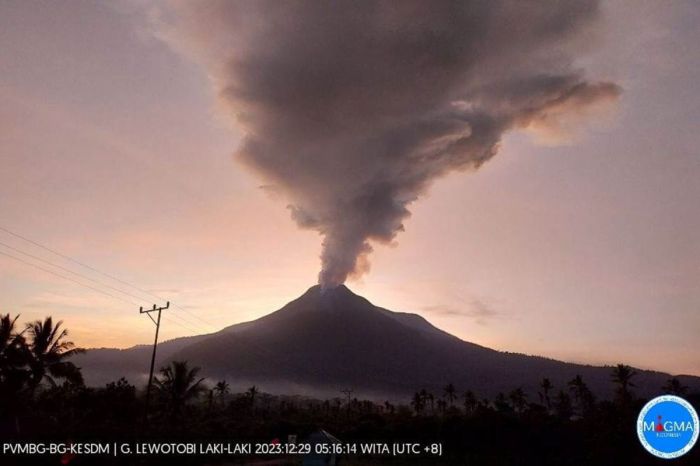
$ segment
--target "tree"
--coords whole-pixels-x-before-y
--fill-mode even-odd
[[[255,404],[255,399],[259,392],[258,388],[254,385],[247,390],[246,395],[248,398],[250,402],[252,408]]]
[[[595,397],[578,373],[575,378],[568,382],[568,386],[573,394],[575,402],[581,415],[584,415],[593,409],[595,402]]]
[[[27,368],[30,356],[27,348],[25,339],[22,332],[16,332],[16,322],[19,316],[12,319],[9,313],[0,317],[0,383],[3,397],[9,397],[20,390],[29,377],[30,373]]]
[[[111,398],[116,399],[123,399],[131,402],[135,400],[136,390],[135,386],[131,385],[125,377],[122,377],[115,382],[111,382],[107,383],[104,390],[106,394],[110,395]]]
[[[444,395],[451,408],[457,398],[457,396],[455,386],[451,383],[450,383],[444,387],[443,392],[444,390]]]
[[[617,394],[620,401],[624,403],[631,401],[633,395],[629,388],[635,386],[631,381],[633,377],[637,375],[637,372],[629,366],[623,364],[619,364],[613,368],[612,377],[613,382],[618,385]]]
[[[478,401],[474,393],[470,389],[463,394],[465,413],[468,414],[472,414],[477,409]]]
[[[416,414],[419,415],[421,414],[425,406],[425,403],[423,395],[421,392],[416,392],[413,397],[411,402],[411,406],[412,406]]]
[[[226,395],[228,394],[230,390],[230,386],[229,385],[225,380],[220,380],[215,386],[213,390],[213,391],[217,392],[217,394],[220,399],[222,405],[224,404]]]
[[[662,388],[663,391],[669,394],[680,396],[686,395],[688,391],[688,387],[683,385],[679,379],[675,377],[671,377]]]
[[[446,412],[447,408],[448,405],[446,400],[442,399],[438,399],[437,402],[438,411],[442,414],[443,414]]]
[[[541,403],[545,405],[548,411],[551,410],[551,404],[550,393],[553,387],[553,386],[549,378],[543,378],[540,384],[541,390],[538,394],[540,398]]]
[[[517,413],[521,413],[524,411],[527,404],[525,391],[520,387],[511,392],[509,395],[513,408]]]
[[[30,374],[28,367],[30,356],[23,333],[16,330],[16,322],[19,316],[11,318],[9,313],[0,317],[0,418],[6,416],[14,420],[14,427],[15,433],[19,434],[20,430],[19,417],[20,407],[24,404],[18,402],[22,391],[29,380]]]
[[[394,414],[395,412],[395,406],[391,403],[389,401],[385,401],[384,405],[384,409],[387,414]]]
[[[138,416],[139,411],[137,402],[136,391],[136,387],[128,382],[126,378],[123,377],[118,380],[107,384],[104,388],[96,391],[100,395],[98,398],[101,402],[99,409],[100,414],[111,422],[120,422],[129,423],[134,421]]]
[[[68,331],[61,328],[63,322],[59,321],[54,325],[52,317],[48,316],[43,322],[39,320],[26,325],[26,331],[29,337],[28,347],[30,356],[29,366],[31,373],[30,387],[33,392],[45,379],[52,385],[56,386],[56,379],[64,379],[75,385],[83,385],[82,375],[78,367],[65,359],[77,354],[85,352],[83,348],[76,348],[73,342],[67,341]]]
[[[200,369],[199,367],[189,368],[187,361],[174,361],[170,365],[160,369],[160,377],[155,377],[155,385],[162,399],[168,407],[173,417],[177,417],[181,415],[183,407],[190,401],[197,398],[206,389],[202,384],[204,378],[196,379]]]
[[[554,401],[554,407],[555,411],[560,418],[564,420],[569,420],[573,412],[572,407],[571,400],[568,394],[564,391],[560,390],[556,397]]]
[[[433,415],[435,411],[435,405],[434,407],[435,398],[433,394],[428,392],[424,389],[422,389],[419,393],[422,398],[423,402],[423,406],[426,407],[429,403],[430,407],[430,411],[431,415]]]
[[[508,403],[505,394],[500,391],[496,396],[494,400],[494,406],[498,412],[506,412],[513,411],[511,407]]]

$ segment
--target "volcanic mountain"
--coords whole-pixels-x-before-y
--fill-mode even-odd
[[[464,341],[435,327],[419,315],[391,311],[378,307],[341,285],[331,291],[315,286],[277,311],[256,320],[231,326],[213,334],[175,339],[158,345],[158,367],[172,360],[186,360],[192,365],[201,367],[203,375],[215,380],[225,379],[235,387],[240,388],[254,384],[269,392],[336,397],[341,389],[352,388],[359,397],[403,399],[423,387],[441,394],[444,385],[452,383],[460,390],[470,389],[479,395],[489,397],[521,387],[535,400],[539,382],[546,376],[558,387],[566,387],[566,382],[580,374],[592,390],[605,399],[612,395],[611,368],[566,363],[541,357],[497,351]],[[81,366],[89,384],[103,383],[124,376],[137,384],[144,380],[152,347],[143,345],[124,350],[95,349],[74,358],[77,365]],[[634,380],[638,394],[648,396],[659,393],[670,374],[640,370]],[[694,389],[700,389],[700,377],[680,376],[681,381]]]

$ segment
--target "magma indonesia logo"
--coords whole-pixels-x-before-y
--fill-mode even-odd
[[[654,398],[645,405],[638,416],[637,429],[638,436],[644,448],[652,454],[660,458],[670,459],[679,457],[690,451],[698,438],[700,424],[697,413],[691,404],[679,397],[668,395]]]

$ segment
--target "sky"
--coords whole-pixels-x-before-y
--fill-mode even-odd
[[[266,186],[259,173],[233,156],[242,139],[241,131],[222,109],[208,69],[153,31],[161,5],[145,2],[0,2],[0,313],[20,314],[23,323],[50,315],[63,320],[73,340],[81,346],[125,347],[153,340],[153,324],[137,310],[170,299],[175,305],[163,314],[162,339],[207,332],[266,315],[317,283],[322,242],[317,232],[301,229],[291,220],[285,197]],[[569,141],[543,141],[524,131],[508,131],[497,155],[475,171],[451,173],[438,180],[410,206],[411,215],[391,245],[374,245],[370,271],[347,285],[383,308],[420,314],[435,325],[463,339],[498,349],[594,364],[628,363],[641,368],[700,375],[700,229],[699,76],[700,10],[694,2],[615,2],[603,3],[595,38],[576,59],[591,77],[616,83],[624,90],[614,109],[587,122]],[[89,269],[8,233],[16,233],[93,268]],[[60,277],[11,258],[8,254],[57,273]],[[64,276],[101,290],[87,289]]]

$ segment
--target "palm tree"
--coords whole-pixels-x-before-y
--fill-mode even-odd
[[[567,420],[571,417],[572,413],[572,409],[571,400],[568,394],[564,391],[560,390],[555,399],[554,404],[554,408],[558,416],[563,419]]]
[[[478,404],[477,398],[474,393],[470,389],[463,394],[464,401],[464,405],[466,414],[471,414],[475,411]]]
[[[28,368],[30,356],[23,333],[16,330],[16,322],[19,316],[12,319],[9,313],[0,317],[0,417],[14,418],[14,429],[16,434],[20,434],[19,412],[23,403],[18,401],[22,391],[29,379],[31,373]]]
[[[570,390],[574,396],[574,401],[579,404],[582,397],[582,393],[587,387],[580,374],[577,374],[574,379],[570,380],[568,384]]]
[[[12,319],[9,313],[0,317],[0,383],[3,388],[11,388],[19,390],[30,373],[25,369],[29,361],[29,355],[23,333],[16,331],[16,322],[19,316]]]
[[[506,412],[511,411],[511,407],[508,403],[505,394],[500,391],[496,396],[494,400],[494,406],[498,412]]]
[[[679,379],[675,377],[671,377],[662,388],[665,392],[674,395],[681,396],[687,394],[688,390],[688,387],[683,385]]]
[[[222,405],[223,405],[225,400],[225,396],[229,393],[230,389],[230,387],[228,383],[224,380],[222,380],[217,383],[214,388],[213,391],[217,392],[217,393],[219,397]]]
[[[522,413],[527,405],[526,396],[521,386],[511,392],[509,395],[512,405],[514,409],[517,413]]]
[[[13,320],[8,312],[8,314],[0,316],[0,364],[1,362],[0,368],[4,368],[6,363],[10,363],[13,361],[8,360],[9,354],[7,352],[24,343],[22,335],[23,332],[17,333],[16,330],[16,322],[19,317],[17,315]]]
[[[444,387],[443,392],[444,390],[444,395],[449,404],[450,407],[452,407],[457,397],[455,386],[451,383],[448,384],[448,385]]]
[[[384,409],[386,413],[390,414],[394,414],[395,410],[395,406],[391,403],[389,401],[385,401],[384,405]]]
[[[485,410],[490,408],[492,404],[490,400],[488,398],[484,397],[478,402],[477,407]]]
[[[251,407],[255,405],[255,399],[259,391],[255,385],[253,385],[247,390],[246,394],[249,398]]]
[[[155,377],[155,385],[161,397],[169,408],[173,417],[178,417],[181,413],[183,408],[189,401],[197,398],[206,389],[202,383],[204,378],[197,379],[197,375],[200,371],[200,367],[189,368],[187,361],[173,361],[170,365],[160,369],[160,377]]]
[[[411,405],[418,416],[421,414],[423,410],[425,405],[425,401],[422,393],[420,392],[416,392],[413,397],[412,402],[411,400]]]
[[[634,369],[629,366],[623,364],[619,364],[613,368],[612,375],[612,381],[618,385],[617,393],[620,399],[623,403],[630,401],[632,397],[632,392],[628,389],[635,386],[631,380],[637,373]]]
[[[581,377],[578,373],[575,378],[568,382],[570,390],[573,394],[575,402],[581,415],[588,413],[593,408],[595,401],[595,397]]]
[[[56,379],[64,379],[73,384],[82,385],[83,379],[79,368],[72,363],[64,360],[74,355],[85,352],[83,348],[76,348],[73,342],[66,340],[68,333],[67,329],[61,329],[63,322],[59,321],[54,325],[52,317],[48,316],[43,322],[39,320],[26,325],[26,331],[29,337],[28,349],[31,356],[29,364],[31,372],[31,379],[30,383],[32,391],[45,380],[52,385],[56,384]]]
[[[548,411],[551,409],[551,405],[550,392],[552,390],[553,386],[549,378],[543,378],[540,384],[542,391],[538,393],[541,401],[546,407]]]
[[[422,392],[422,397],[423,395],[424,399],[430,406],[431,415],[435,413],[435,396],[431,393],[424,390]]]

